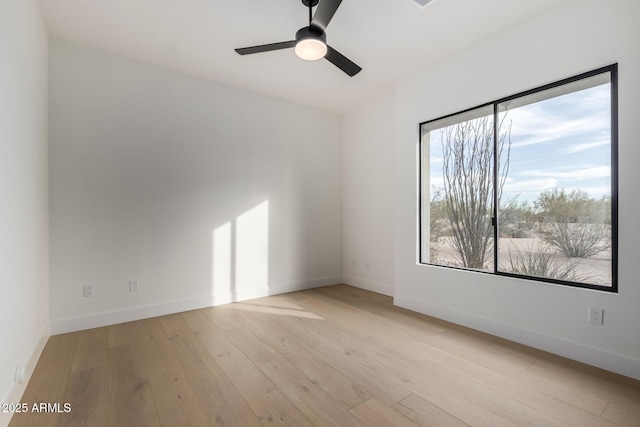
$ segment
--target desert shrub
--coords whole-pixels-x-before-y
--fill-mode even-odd
[[[540,231],[545,242],[559,250],[563,255],[573,258],[587,258],[597,254],[610,248],[609,226],[603,224],[565,223],[546,223],[541,225]]]
[[[578,280],[576,272],[577,264],[572,261],[561,263],[555,262],[552,249],[542,246],[535,249],[532,244],[527,250],[522,250],[516,246],[511,244],[509,248],[508,263],[509,261],[508,271],[513,273],[531,276],[550,278],[568,281],[574,281]]]
[[[503,204],[500,209],[500,233],[503,237],[518,238],[531,238],[536,225],[537,217],[532,206],[527,201],[519,202],[514,198]]]
[[[568,193],[563,189],[556,188],[540,194],[534,205],[540,218],[539,231],[544,242],[552,246],[568,257],[587,258],[610,248],[611,244],[610,233],[610,198],[592,199],[586,192],[579,190],[574,190]]]

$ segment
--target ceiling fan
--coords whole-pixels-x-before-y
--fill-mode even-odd
[[[309,9],[309,26],[299,29],[294,40],[235,49],[238,54],[243,55],[258,53],[289,48],[294,48],[296,55],[304,60],[313,61],[325,58],[347,74],[352,77],[363,69],[341,54],[326,43],[326,35],[325,30],[334,15],[342,0],[302,0],[302,3]],[[318,5],[316,12],[313,14],[312,8]]]

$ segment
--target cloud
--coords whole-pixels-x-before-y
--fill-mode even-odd
[[[512,142],[511,149],[533,145],[553,142],[565,138],[573,138],[585,135],[596,135],[609,134],[610,124],[608,116],[605,117],[600,113],[585,117],[570,119],[561,115],[553,115],[543,111],[538,112],[534,111],[521,111],[515,110],[512,119],[513,121],[511,133]]]
[[[534,178],[530,179],[513,180],[506,182],[503,188],[503,195],[512,197],[516,195],[520,195],[525,199],[535,198],[540,193],[551,188],[555,188],[558,184],[558,180],[553,178]]]
[[[592,140],[594,135],[610,135],[610,98],[609,85],[601,86],[530,104],[507,112],[503,130],[511,123],[511,147],[515,149],[532,145],[550,143],[562,139],[585,136]]]
[[[601,185],[584,187],[574,188],[587,192],[590,196],[594,197],[606,195],[610,195],[611,193],[611,186],[610,184],[608,185]],[[569,190],[569,191],[574,189],[566,189]]]
[[[600,141],[574,144],[570,146],[563,150],[563,154],[572,154],[592,149],[598,147],[611,144],[611,140],[602,140]]]
[[[516,173],[511,173],[505,182],[503,190],[504,197],[510,198],[519,195],[521,200],[535,200],[541,192],[559,187],[564,188],[568,191],[578,189],[586,192],[593,197],[597,197],[611,193],[610,178],[610,166],[589,166],[572,168],[565,167],[546,170],[535,169],[520,171]]]
[[[593,166],[589,167],[582,167],[565,170],[552,169],[548,170],[526,170],[518,172],[512,175],[528,177],[549,178],[560,180],[569,180],[578,181],[599,178],[607,178],[611,176],[611,171],[610,166]]]
[[[442,173],[438,174],[431,174],[430,177],[430,187],[433,186],[440,188],[444,187],[444,180],[442,174]]]

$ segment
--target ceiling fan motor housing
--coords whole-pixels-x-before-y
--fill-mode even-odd
[[[295,36],[296,43],[304,39],[311,38],[318,40],[320,40],[326,44],[326,34],[322,31],[313,27],[309,26],[300,29],[296,33],[296,38]]]

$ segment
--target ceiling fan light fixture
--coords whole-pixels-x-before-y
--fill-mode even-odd
[[[324,33],[319,33],[312,31],[309,27],[305,27],[297,32],[296,36],[295,53],[301,59],[308,61],[315,61],[324,58],[327,53],[326,37]]]
[[[296,55],[300,58],[304,60],[311,61],[315,61],[324,58],[327,52],[327,47],[325,43],[320,40],[311,38],[306,38],[296,43],[295,50]]]

